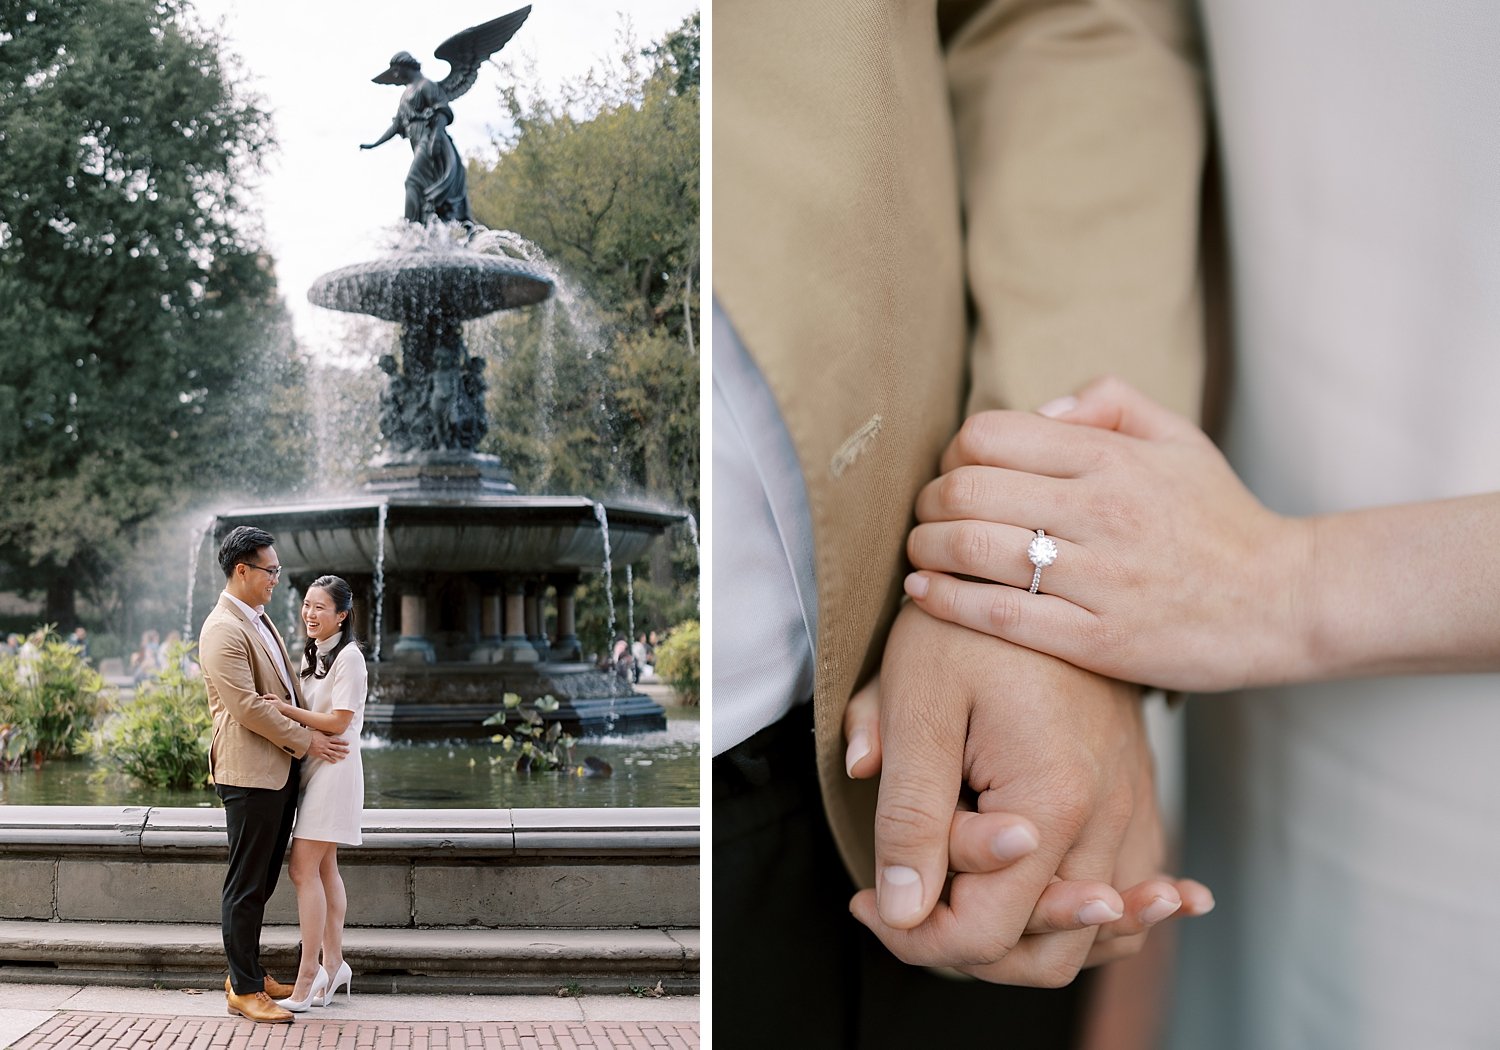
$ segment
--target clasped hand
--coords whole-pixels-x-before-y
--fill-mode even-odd
[[[349,755],[349,746],[347,742],[332,735],[318,730],[311,730],[312,738],[305,757],[320,759],[331,763],[341,761]],[[270,694],[263,694],[260,698],[275,706],[279,713],[295,721],[299,721],[294,714],[303,710],[280,697]]]
[[[1212,896],[1198,883],[1159,877],[1163,848],[1138,689],[939,620],[911,606],[901,611],[889,637],[880,679],[851,700],[845,722],[851,776],[871,776],[883,768],[876,822],[877,888],[856,894],[850,909],[896,956],[911,964],[952,966],[991,982],[1051,987],[1069,983],[1081,968],[1135,952],[1149,927],[1173,914],[1200,915],[1212,907]],[[963,803],[964,788],[972,794],[972,813]]]

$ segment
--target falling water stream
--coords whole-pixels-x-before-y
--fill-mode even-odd
[[[603,542],[604,566],[606,585],[606,595],[608,599],[608,640],[606,644],[612,648],[614,640],[616,616],[613,595],[612,561],[607,514],[606,509],[602,503],[594,502],[594,514],[600,524]]]
[[[633,584],[633,566],[627,563],[625,568],[627,595],[627,642],[632,642],[635,638],[634,603]]]
[[[702,571],[698,527],[695,517],[689,512],[685,518],[695,553],[695,602],[701,610],[701,577]]]
[[[373,584],[374,592],[374,605],[372,621],[373,645],[372,660],[377,663],[381,661],[381,642],[382,638],[385,544],[388,503],[382,502],[378,509],[376,547]]]
[[[203,543],[213,526],[215,518],[211,514],[201,528],[194,532],[189,550],[189,558],[187,576],[186,609],[183,633],[183,639],[190,642],[193,638],[193,601],[200,550]]]

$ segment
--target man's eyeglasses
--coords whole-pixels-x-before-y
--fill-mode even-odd
[[[279,579],[283,571],[283,567],[279,565],[273,568],[270,568],[253,563],[240,563],[252,568],[265,572],[274,579]]]

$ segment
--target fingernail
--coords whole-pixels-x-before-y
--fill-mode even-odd
[[[890,925],[907,925],[919,915],[922,903],[922,891],[919,874],[912,868],[904,866],[889,866],[882,870],[877,900],[878,908],[883,920]]]
[[[1075,396],[1069,395],[1049,401],[1037,409],[1038,414],[1053,418],[1059,417],[1068,413],[1077,407],[1078,401]]]
[[[996,834],[991,843],[992,854],[998,859],[1004,861],[1015,860],[1035,850],[1039,844],[1035,836],[1026,826],[1015,825],[1006,828]]]
[[[1078,911],[1077,916],[1080,923],[1089,926],[1099,925],[1121,918],[1123,913],[1117,910],[1113,906],[1102,900],[1092,900],[1083,905]]]
[[[846,753],[846,772],[852,779],[854,766],[870,753],[869,733],[863,729],[857,729],[851,734]]]
[[[1154,925],[1164,920],[1176,912],[1181,906],[1181,901],[1174,902],[1162,897],[1156,897],[1141,913],[1141,921],[1149,925]]]
[[[926,597],[929,589],[929,582],[927,578],[918,573],[911,573],[905,578],[904,585],[905,592],[915,599],[922,599]]]

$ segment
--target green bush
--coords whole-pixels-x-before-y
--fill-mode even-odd
[[[664,641],[655,648],[655,667],[657,674],[669,682],[685,705],[698,705],[700,693],[700,626],[698,620],[687,620],[672,629]]]
[[[137,688],[134,700],[113,717],[93,736],[91,747],[119,771],[153,786],[183,790],[208,786],[210,779],[209,757],[213,723],[202,678],[190,673],[192,644],[173,644],[163,649],[164,668],[157,677],[146,679]]]
[[[0,657],[0,739],[5,740],[0,762],[16,766],[29,754],[38,766],[44,759],[69,756],[85,744],[84,737],[109,707],[109,691],[102,677],[81,658],[80,654],[48,626],[35,633],[18,655]]]

